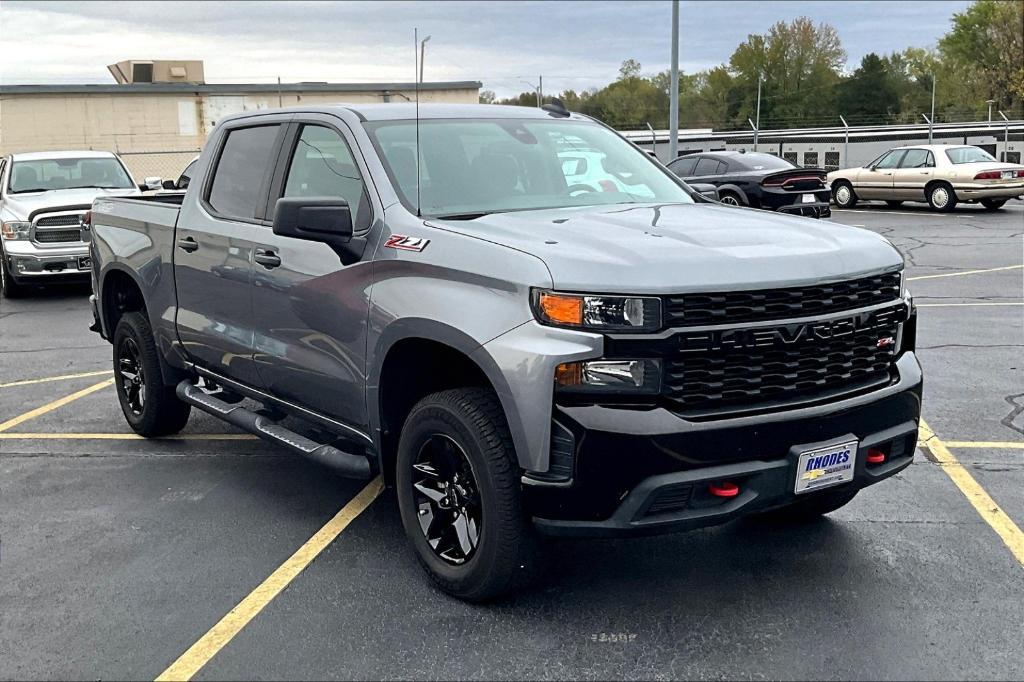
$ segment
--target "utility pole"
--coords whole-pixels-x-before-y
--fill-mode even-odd
[[[676,159],[678,155],[679,111],[679,0],[672,0],[671,60],[670,107],[669,117],[670,137],[669,153],[670,161]]]
[[[420,52],[419,75],[419,83],[423,83],[424,75],[424,69],[425,47],[426,43],[431,39],[431,35],[427,35],[420,43]]]
[[[844,126],[845,131],[844,146],[843,158],[843,162],[841,166],[849,167],[848,153],[849,135],[849,126],[844,117],[841,114],[839,117],[842,122]]]
[[[992,121],[992,116],[993,104],[997,101],[993,99],[990,99],[986,101],[988,108],[988,122],[991,123]]]
[[[929,144],[932,144],[933,138],[932,130],[935,119],[935,110],[936,88],[936,77],[933,72],[933,82],[931,102],[931,115],[929,121]]]
[[[758,136],[760,125],[759,119],[760,115],[761,91],[762,83],[764,79],[763,72],[759,72],[758,77],[757,103],[756,108],[756,124],[754,127],[754,151],[758,151]]]
[[[538,95],[538,103],[537,105],[539,109],[542,106],[543,100],[543,79],[542,75],[539,76]]]
[[[277,78],[277,86],[278,101],[279,107],[283,106],[282,94],[281,89],[281,79],[279,75]]]
[[[1000,110],[998,112],[1000,116],[1004,121],[1004,147],[1003,162],[1008,162],[1009,158],[1009,120],[1005,114]]]

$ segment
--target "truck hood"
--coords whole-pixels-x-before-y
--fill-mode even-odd
[[[545,261],[557,290],[619,293],[684,293],[690,291],[721,291],[796,286],[846,279],[901,268],[904,258],[885,238],[866,230],[818,220],[712,204],[643,204],[542,210],[493,214],[469,221],[429,220],[431,224],[532,254]]]
[[[113,189],[107,190],[96,188],[82,188],[80,189],[56,190],[51,191],[19,194],[8,194],[4,199],[4,213],[16,219],[23,220],[28,220],[30,214],[41,209],[56,210],[90,206],[95,198],[140,195],[140,190],[134,188]]]

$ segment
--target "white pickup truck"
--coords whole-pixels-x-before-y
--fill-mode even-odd
[[[6,297],[18,296],[26,284],[77,279],[87,282],[91,269],[88,245],[88,226],[84,219],[94,199],[109,196],[134,196],[142,194],[121,159],[115,153],[100,151],[52,151],[14,154],[0,159],[0,291]],[[146,181],[159,187],[159,179],[153,178]]]

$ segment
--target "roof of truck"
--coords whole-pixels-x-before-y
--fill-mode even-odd
[[[558,115],[538,108],[487,104],[474,104],[420,103],[419,108],[419,118],[424,120],[429,119],[521,119],[525,118],[542,119],[558,119]],[[391,103],[343,103],[287,108],[283,110],[332,112],[341,109],[351,111],[366,121],[401,120],[411,120],[416,118],[416,104],[409,102]],[[589,120],[584,116],[572,113],[571,118],[581,120]],[[263,110],[269,113],[275,110]]]
[[[11,155],[13,161],[31,161],[74,158],[107,158],[115,156],[112,152],[106,151],[78,150],[69,150],[67,151],[56,151],[36,152],[16,153]]]

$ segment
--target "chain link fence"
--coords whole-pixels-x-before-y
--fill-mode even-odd
[[[201,152],[199,148],[176,150],[119,152],[119,155],[124,161],[135,180],[140,183],[147,177],[159,177],[165,180],[176,180],[187,165]]]

